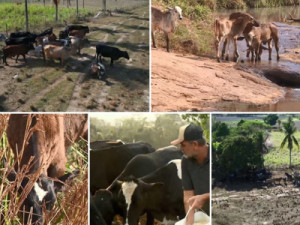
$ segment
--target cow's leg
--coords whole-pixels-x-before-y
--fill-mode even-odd
[[[276,48],[277,56],[277,60],[281,59],[280,58],[279,53],[279,39],[278,38],[274,38],[275,50]]]
[[[15,62],[17,63],[19,55],[17,55]]]
[[[169,45],[169,37],[168,33],[165,33],[165,35],[167,43],[167,51],[170,52]]]
[[[227,41],[226,49],[226,53],[225,60],[227,60],[228,62],[229,58],[229,50],[231,39],[228,38]]]
[[[153,215],[149,212],[147,212],[147,220],[146,225],[154,225],[154,219]]]
[[[225,53],[227,42],[227,38],[225,38],[223,45],[222,51],[222,55],[221,56],[223,60],[224,58]]]
[[[258,56],[258,60],[261,61],[262,47],[263,49],[262,43],[260,43],[259,46]]]
[[[215,40],[215,44],[217,59],[217,61],[220,62],[220,57],[219,52],[220,42],[221,42],[219,37],[216,37]]]
[[[23,56],[25,63],[27,62],[26,59],[25,54],[23,54]]]
[[[269,60],[272,60],[272,55],[271,57],[272,51],[272,41],[270,40],[268,41],[269,53]]]
[[[234,47],[234,51],[233,55],[234,57],[233,58],[236,63],[237,59],[238,61],[239,55],[237,47],[237,38],[233,38]]]
[[[111,61],[110,65],[112,68],[113,64],[113,59],[111,57]]]
[[[154,31],[151,32],[151,33],[153,45],[154,48],[156,48],[155,38],[154,35]]]

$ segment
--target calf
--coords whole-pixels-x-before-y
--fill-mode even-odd
[[[162,12],[161,10],[154,7],[151,7],[151,25],[152,29],[151,32],[153,44],[153,47],[156,48],[154,33],[157,29],[163,31],[167,42],[167,51],[170,52],[169,45],[169,35],[174,32],[174,31],[176,27],[176,22],[178,19],[182,20],[182,9],[178,6],[173,7],[175,8],[171,8],[166,12]]]
[[[150,219],[146,224],[154,224],[153,218],[165,223],[166,220],[176,221],[185,217],[185,212],[183,202],[183,192],[181,178],[181,160],[174,160],[165,166],[148,175],[138,179],[130,178],[122,183],[119,197],[121,202],[123,202],[124,206],[125,216],[124,220],[126,225],[138,225],[140,216],[147,212],[147,220]]]
[[[15,181],[18,174],[14,171],[18,171],[25,166],[29,166],[29,173],[23,180],[19,192],[23,192],[23,188],[31,183],[31,187],[22,205],[25,209],[24,213],[25,221],[27,221],[30,209],[33,208],[32,213],[32,220],[34,224],[43,224],[43,205],[46,205],[46,209],[50,210],[53,206],[56,196],[56,192],[61,190],[63,185],[60,181],[64,182],[75,177],[78,173],[78,170],[68,174],[64,174],[66,168],[65,165],[67,161],[66,156],[66,143],[65,139],[70,137],[64,133],[77,132],[74,128],[78,125],[68,126],[65,125],[65,115],[41,114],[34,115],[12,114],[9,119],[6,131],[8,142],[13,152],[15,157],[21,159],[15,162],[15,169],[9,173],[8,178],[11,181]],[[39,175],[36,181],[31,181],[32,175]],[[57,182],[51,178],[60,178]],[[68,132],[64,131],[68,128]]]
[[[279,38],[278,29],[275,24],[269,23],[262,23],[260,27],[255,27],[253,26],[250,32],[244,34],[247,44],[250,48],[247,53],[247,58],[250,50],[252,53],[252,62],[254,59],[254,51],[255,53],[255,59],[256,61],[261,60],[262,48],[262,44],[264,44],[268,43],[269,56],[269,60],[272,60],[272,39],[274,42],[277,54],[277,60],[279,60],[280,59],[279,54]]]
[[[235,15],[238,17],[234,19],[230,19],[224,18],[215,20],[215,42],[217,57],[217,59],[220,63],[220,59],[219,50],[220,44],[224,39],[224,44],[227,48],[227,52],[226,57],[227,61],[229,58],[229,50],[230,42],[233,41],[234,45],[234,50],[233,57],[235,62],[238,59],[239,55],[237,47],[237,39],[240,34],[242,34],[248,23],[253,23],[254,26],[259,26],[259,23],[250,15],[246,13],[240,13]],[[227,44],[225,44],[225,39],[226,41]]]
[[[29,45],[11,45],[3,47],[3,64],[4,62],[7,66],[8,65],[6,59],[8,57],[18,56],[16,58],[16,63],[17,63],[19,55],[22,55],[24,59],[25,63],[26,61],[25,55],[31,50],[34,50],[34,48],[32,44],[27,44]]]
[[[78,38],[84,38],[85,37],[87,32],[85,31],[87,30],[73,30],[69,31],[69,36],[74,36]]]
[[[127,52],[125,51],[121,51],[117,48],[109,46],[103,44],[100,44],[96,45],[96,53],[97,63],[99,59],[100,56],[100,62],[103,63],[101,57],[110,57],[111,59],[110,67],[111,66],[113,66],[113,61],[123,57],[129,60],[129,56]]]
[[[142,142],[138,142],[136,143],[127,144],[109,148],[99,151],[90,151],[90,188],[92,195],[99,189],[107,188],[123,170],[129,161],[135,156],[139,154],[145,154],[156,151],[150,144]]]
[[[62,46],[58,46],[49,44],[44,47],[44,61],[50,59],[59,59],[61,64],[62,66],[64,61],[70,57],[72,52],[72,50],[70,47]]]

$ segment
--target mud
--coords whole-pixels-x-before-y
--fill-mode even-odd
[[[227,224],[236,225],[270,225],[295,224],[300,224],[300,210],[299,206],[300,202],[300,189],[294,186],[293,182],[284,181],[284,171],[272,171],[272,177],[267,181],[269,185],[261,185],[249,182],[244,182],[228,184],[224,187],[217,187],[213,189],[212,210],[213,225],[223,225]]]

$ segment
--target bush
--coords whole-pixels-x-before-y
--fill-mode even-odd
[[[271,126],[275,125],[278,119],[278,116],[275,114],[271,114],[269,115],[268,115],[264,118],[264,122],[267,124],[271,125]]]
[[[218,8],[233,9],[242,9],[247,7],[245,2],[242,0],[217,0],[217,6]]]

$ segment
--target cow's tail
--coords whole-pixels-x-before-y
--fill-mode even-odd
[[[220,30],[220,24],[219,19],[215,19],[214,28],[215,35],[216,39],[218,39]]]

